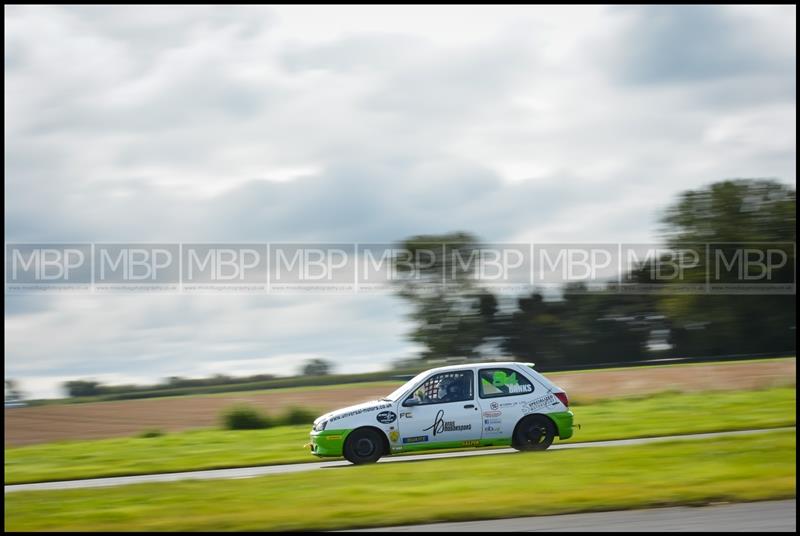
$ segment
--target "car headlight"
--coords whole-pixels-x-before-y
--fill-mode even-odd
[[[314,424],[313,429],[313,431],[317,432],[325,430],[326,427],[328,422],[327,420],[323,420],[318,423]]]

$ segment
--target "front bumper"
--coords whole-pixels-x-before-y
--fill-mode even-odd
[[[347,435],[349,434],[350,430],[327,430],[316,432],[312,431],[310,434],[311,441],[309,445],[313,455],[320,457],[341,457],[343,454],[343,445]]]

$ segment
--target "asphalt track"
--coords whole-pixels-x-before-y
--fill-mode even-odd
[[[5,485],[5,492],[70,489],[104,487],[132,484],[189,480],[250,478],[274,474],[282,474],[350,466],[348,461],[330,461],[325,462],[297,463],[293,464],[182,472],[63,481],[26,484]],[[549,450],[556,450],[580,448],[598,448],[636,445],[677,440],[694,440],[710,438],[773,432],[781,430],[794,430],[795,427],[779,428],[669,436],[579,443],[555,444]],[[458,452],[391,456],[383,458],[378,463],[392,463],[460,457],[508,454],[518,452],[510,448],[494,449],[472,450]]]
[[[570,531],[581,532],[682,532],[686,531],[699,532],[796,532],[796,500],[786,500],[693,507],[676,507],[546,516],[478,521],[374,528],[354,532],[388,531],[395,532],[562,532]]]

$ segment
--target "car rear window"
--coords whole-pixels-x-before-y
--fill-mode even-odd
[[[489,398],[529,394],[534,391],[534,387],[532,383],[520,373],[514,370],[506,368],[486,368],[479,371],[479,393],[481,398]]]

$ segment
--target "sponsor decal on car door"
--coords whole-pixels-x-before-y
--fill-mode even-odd
[[[481,415],[474,400],[419,406],[414,407],[404,413],[406,417],[401,420],[400,427],[401,436],[403,444],[416,443],[431,443],[477,440],[481,438]]]

